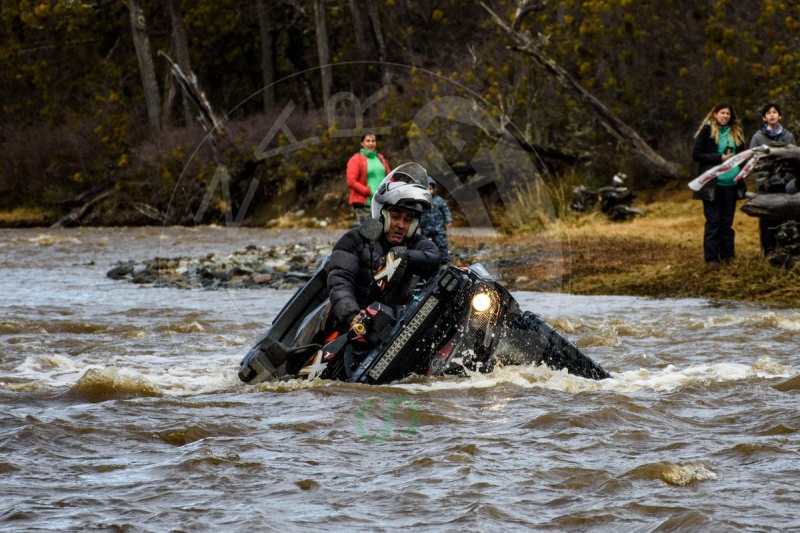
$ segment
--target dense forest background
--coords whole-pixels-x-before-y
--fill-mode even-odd
[[[760,124],[759,108],[770,100],[784,105],[784,126],[800,132],[800,19],[795,2],[775,0],[588,0],[582,1],[438,0],[3,0],[0,10],[0,211],[27,210],[14,224],[135,224],[217,222],[261,224],[291,208],[331,212],[346,208],[345,162],[358,148],[358,132],[371,128],[379,132],[379,149],[395,164],[411,158],[409,139],[413,119],[428,103],[454,96],[491,110],[501,127],[529,152],[552,183],[568,175],[591,185],[605,184],[616,171],[627,172],[636,188],[660,187],[692,177],[691,138],[708,109],[721,100],[734,103],[749,138]],[[159,51],[169,54],[186,73],[192,72],[217,116],[198,121],[198,109],[186,100]],[[637,147],[586,100],[591,97],[675,169],[656,173]],[[469,145],[457,150],[442,149],[459,176],[470,176]]]

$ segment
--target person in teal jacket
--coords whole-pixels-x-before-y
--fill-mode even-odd
[[[732,228],[737,200],[746,197],[746,187],[745,180],[733,181],[741,169],[737,167],[708,182],[701,190],[694,193],[694,198],[703,200],[704,214],[706,219],[704,237],[704,257],[707,264],[714,264],[732,261],[735,257],[735,232]],[[724,162],[745,149],[744,133],[732,105],[728,103],[720,103],[715,106],[703,120],[695,136],[693,152],[693,159],[699,163],[698,175]]]

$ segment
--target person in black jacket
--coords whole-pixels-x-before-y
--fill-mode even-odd
[[[326,267],[328,291],[336,329],[342,331],[353,327],[365,313],[365,308],[374,301],[393,306],[405,305],[411,300],[416,283],[414,278],[425,279],[434,274],[440,266],[440,253],[433,241],[416,233],[421,214],[431,208],[431,196],[427,187],[427,171],[416,163],[405,163],[394,170],[383,180],[372,198],[371,209],[372,218],[384,226],[380,236],[371,242],[365,235],[360,226],[349,231],[336,242]],[[370,223],[369,219],[361,225]]]
[[[734,181],[740,169],[737,167],[708,182],[701,190],[694,193],[694,198],[703,200],[704,214],[706,219],[704,238],[704,256],[706,263],[713,264],[732,261],[735,256],[734,242],[735,232],[732,227],[736,206],[736,201],[746,196],[746,185],[744,180]],[[693,152],[693,159],[699,163],[698,175],[724,162],[745,149],[744,133],[739,123],[732,105],[727,103],[720,103],[715,106],[703,120],[695,136]]]

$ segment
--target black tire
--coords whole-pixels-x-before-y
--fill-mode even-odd
[[[552,369],[557,370],[565,368],[571,374],[590,379],[600,380],[611,377],[609,373],[566,339],[556,330],[536,314],[527,311],[520,314],[512,315],[507,322],[509,340],[513,343],[516,349],[523,353],[530,359],[529,363],[543,363]]]

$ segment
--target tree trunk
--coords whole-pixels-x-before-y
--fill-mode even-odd
[[[151,54],[145,17],[141,7],[140,0],[127,0],[130,13],[131,29],[144,90],[148,119],[150,126],[154,131],[160,129],[160,95]]]
[[[316,31],[316,39],[319,61],[321,72],[323,107],[327,104],[331,94],[332,84],[332,74],[330,64],[330,56],[327,26],[327,12],[325,0],[313,0]]]
[[[184,72],[191,72],[188,40],[183,20],[177,5],[177,0],[169,0],[169,9],[172,27],[172,45],[177,63]],[[194,119],[191,105],[185,94],[182,97],[185,125],[190,126],[194,124]]]
[[[378,10],[378,3],[372,0],[368,0],[367,5],[368,13],[377,44],[378,44],[379,60],[387,63],[388,59],[387,49],[381,28],[380,18]],[[387,66],[383,64],[383,85],[388,86],[391,81],[391,76]]]
[[[262,92],[264,112],[267,113],[274,109],[276,100],[276,94],[274,84],[274,64],[275,62],[273,44],[273,35],[266,0],[258,0],[257,5],[259,27],[261,42],[261,65],[263,89]]]
[[[358,68],[358,77],[355,83],[356,90],[361,94],[365,94],[366,72],[367,74],[366,63],[370,58],[364,26],[357,0],[349,0],[349,4],[353,21],[353,31],[356,43],[359,63]]]
[[[164,91],[164,98],[162,102],[161,113],[161,125],[170,124],[171,110],[175,101],[176,89],[171,75],[168,70],[165,74],[163,83]]]
[[[508,33],[517,44],[513,49],[524,53],[530,56],[549,73],[553,75],[562,86],[574,94],[596,115],[603,125],[613,136],[633,149],[655,175],[661,178],[670,179],[681,177],[681,166],[676,163],[668,161],[655,152],[633,129],[614,115],[612,111],[585,89],[566,71],[544,53],[542,47],[534,42],[529,36],[513,29],[482,2],[483,7],[489,12],[499,26]]]

